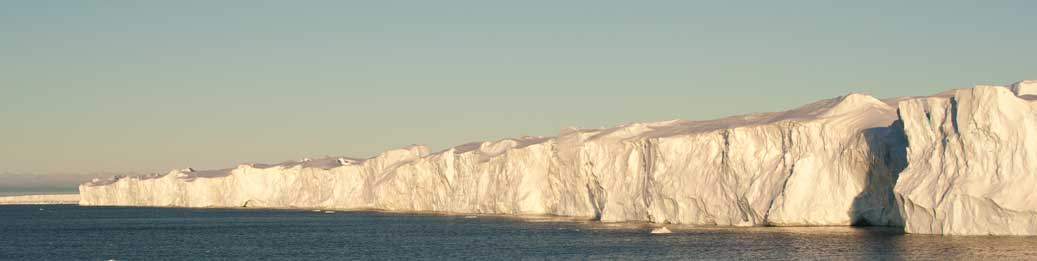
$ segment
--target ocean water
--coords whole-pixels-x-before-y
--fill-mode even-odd
[[[1001,237],[906,235],[896,229],[835,227],[791,228],[764,227],[746,228],[715,228],[668,226],[672,234],[652,235],[647,232],[655,225],[638,223],[607,224],[551,217],[478,217],[370,212],[340,212],[329,214],[302,210],[85,207],[70,205],[16,205],[0,207],[0,259],[27,260],[66,260],[247,259],[323,259],[346,260],[371,259],[754,259],[1018,259],[1037,258],[1037,237]]]

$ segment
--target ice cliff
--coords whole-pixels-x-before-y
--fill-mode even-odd
[[[10,205],[33,204],[76,204],[81,200],[78,194],[49,194],[47,195],[30,195],[8,196],[0,196],[0,205]]]
[[[326,158],[270,165],[244,164],[232,169],[205,171],[175,170],[163,175],[96,180],[80,185],[81,205],[319,208],[574,216],[610,222],[626,221],[725,226],[876,225],[903,226],[910,233],[962,234],[1037,234],[1037,198],[1027,190],[1037,183],[1037,144],[1034,105],[1025,98],[1037,91],[1032,82],[1022,82],[1006,87],[979,87],[936,96],[881,100],[862,94],[851,94],[782,112],[750,114],[709,121],[674,121],[632,124],[606,129],[565,129],[557,137],[528,137],[467,144],[432,153],[423,145],[392,150],[368,159]]]
[[[910,166],[901,173],[895,188],[896,198],[905,220],[905,231],[912,233],[979,235],[1037,235],[1037,160],[1037,104],[1028,98],[1024,81],[1009,88],[985,86],[955,91],[952,96],[915,99],[900,103],[900,113],[909,144],[907,155]]]

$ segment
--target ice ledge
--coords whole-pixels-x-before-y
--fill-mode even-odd
[[[1026,80],[1020,81],[1009,85],[1009,87],[1016,96],[1037,95],[1037,80]]]

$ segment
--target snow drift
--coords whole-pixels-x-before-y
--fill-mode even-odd
[[[613,128],[587,130],[565,129],[557,137],[530,137],[466,144],[435,153],[420,145],[388,151],[368,159],[326,158],[270,165],[244,164],[232,169],[205,171],[174,170],[167,174],[91,181],[80,186],[81,205],[175,206],[180,207],[255,207],[429,211],[455,213],[555,215],[581,217],[607,222],[636,221],[681,224],[733,226],[868,225],[904,226],[911,233],[982,234],[1037,234],[1035,215],[1037,200],[1024,190],[1034,183],[1036,147],[1033,104],[1015,95],[1032,93],[1032,82],[1021,82],[1008,87],[980,87],[937,97],[881,99],[855,93],[782,112],[750,114],[709,121],[674,121],[630,124]]]

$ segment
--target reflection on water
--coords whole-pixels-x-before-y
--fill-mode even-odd
[[[483,259],[520,258],[549,259],[655,259],[694,258],[727,259],[1024,259],[1037,256],[1037,237],[939,236],[902,234],[898,228],[811,227],[768,227],[728,228],[667,225],[673,234],[653,235],[648,233],[656,224],[632,223],[601,223],[578,219],[549,217],[455,216],[367,212],[339,212],[332,214],[299,210],[130,208],[51,206],[0,206],[0,259],[98,259],[223,258],[248,259],[261,258],[351,259],[390,258],[470,258]]]

